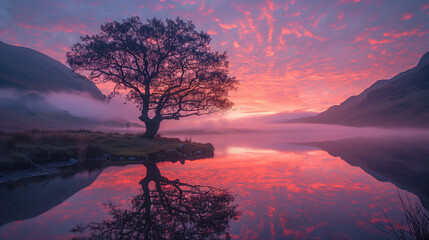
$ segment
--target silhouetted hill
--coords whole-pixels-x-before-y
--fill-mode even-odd
[[[0,91],[0,130],[4,130],[43,129],[73,129],[102,127],[119,127],[124,128],[126,121],[102,121],[94,119],[88,119],[74,116],[62,109],[57,108],[48,102],[43,95],[49,92],[71,92],[87,94],[98,100],[104,100],[105,96],[101,92],[94,84],[82,76],[72,72],[69,68],[57,61],[37,51],[28,48],[9,45],[0,41]]]
[[[63,92],[68,92],[72,91],[85,92],[98,99],[104,99],[104,96],[98,88],[84,77],[71,71],[68,67],[57,61],[39,52],[29,48],[13,46],[0,41],[0,88],[13,89],[18,90],[46,92],[52,91]]]
[[[422,56],[417,66],[411,69],[401,73],[389,80],[379,80],[360,94],[349,98],[339,105],[332,106],[327,110],[315,116],[297,119],[291,122],[321,123],[357,126],[374,126],[397,127],[429,127],[429,52]]]

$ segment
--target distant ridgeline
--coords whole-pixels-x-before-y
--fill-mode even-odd
[[[327,110],[315,116],[296,119],[289,122],[334,124],[354,126],[407,127],[429,127],[429,52],[422,56],[417,66],[399,74],[389,80],[381,80],[377,81],[359,95],[350,97],[339,105],[334,105]]]
[[[71,71],[72,70],[61,63],[39,52],[29,48],[13,46],[0,41],[0,88],[5,88],[19,90],[31,90],[41,92],[47,92],[51,91],[62,92],[68,92],[75,91],[88,93],[95,98],[104,100],[104,96],[98,88],[94,84],[84,77]]]
[[[98,100],[103,101],[105,97],[95,84],[84,77],[71,71],[68,67],[57,61],[39,52],[29,48],[13,46],[0,41],[0,93],[0,130],[18,130],[34,128],[43,129],[70,129],[91,128],[102,125],[112,127],[125,127],[125,122],[109,121],[101,121],[93,119],[89,119],[73,116],[70,113],[51,104],[46,100],[45,95],[50,92],[61,92],[83,94]]]

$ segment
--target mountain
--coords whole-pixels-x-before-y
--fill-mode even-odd
[[[413,136],[394,136],[375,138],[364,138],[364,137],[340,140],[321,142],[305,143],[304,145],[316,147],[327,152],[334,157],[339,157],[351,165],[359,167],[379,181],[390,182],[401,188],[413,193],[418,196],[425,207],[429,209],[429,163],[428,159],[429,153],[429,137],[422,134]]]
[[[91,82],[84,77],[76,73],[61,63],[35,50],[28,48],[10,45],[0,41],[0,88],[12,89],[20,91],[35,91],[43,93],[51,91],[62,92],[69,92],[74,91],[88,93],[95,98],[102,100],[104,96],[98,88]]]
[[[332,106],[327,110],[315,116],[296,119],[289,122],[319,123],[357,126],[361,127],[366,126],[399,127],[429,127],[429,52],[423,55],[416,67],[403,72],[388,80],[380,80],[376,82],[357,96],[352,96],[339,105]]]
[[[11,131],[30,129],[90,129],[102,127],[117,128],[125,128],[127,120],[122,120],[118,121],[108,120],[101,121],[96,119],[91,119],[74,116],[68,112],[53,105],[46,100],[45,95],[50,92],[59,92],[83,94],[87,94],[97,100],[104,101],[105,97],[94,83],[90,82],[84,77],[73,72],[67,67],[61,63],[35,50],[23,47],[12,46],[0,41],[0,130]],[[138,123],[131,126],[141,127]]]

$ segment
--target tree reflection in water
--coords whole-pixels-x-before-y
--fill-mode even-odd
[[[237,220],[241,213],[237,211],[237,205],[233,205],[234,199],[234,195],[227,190],[208,186],[192,185],[180,182],[180,180],[170,180],[162,176],[159,169],[153,160],[144,164],[147,170],[146,177],[140,181],[142,188],[141,192],[131,200],[132,209],[121,209],[111,203],[107,205],[113,220],[105,220],[99,223],[92,223],[85,225],[80,225],[71,230],[74,232],[82,232],[89,231],[91,235],[88,239],[207,239],[229,239],[229,221],[233,219]],[[77,239],[85,239],[88,237],[80,237]]]

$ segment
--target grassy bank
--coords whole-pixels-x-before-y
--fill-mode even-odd
[[[39,164],[63,161],[68,161],[72,158],[77,160],[79,164],[83,164],[93,161],[102,161],[106,164],[117,164],[121,162],[139,161],[147,159],[153,159],[157,161],[170,160],[194,159],[204,157],[209,157],[213,155],[213,146],[210,144],[204,144],[185,142],[178,139],[166,138],[144,139],[140,134],[127,134],[94,132],[85,130],[73,131],[49,131],[33,130],[20,132],[8,133],[0,132],[0,171],[8,171],[21,169],[34,168]]]

